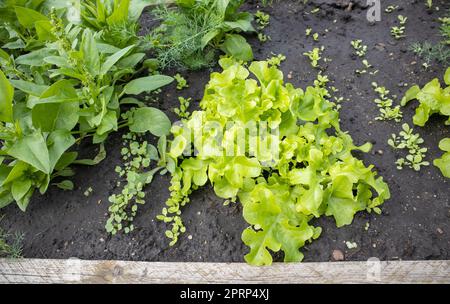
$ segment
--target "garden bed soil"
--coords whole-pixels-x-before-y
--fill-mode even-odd
[[[333,60],[326,64],[326,73],[340,91],[335,95],[350,99],[342,104],[341,115],[342,128],[350,133],[357,145],[370,141],[374,144],[373,152],[367,154],[357,153],[366,165],[373,164],[390,186],[392,198],[384,204],[382,215],[358,213],[352,225],[338,229],[332,218],[322,218],[313,222],[323,228],[322,237],[303,248],[306,261],[330,261],[334,250],[343,251],[346,260],[366,260],[371,257],[387,260],[403,259],[407,260],[450,259],[450,184],[434,166],[424,167],[419,173],[409,169],[397,170],[394,162],[399,156],[386,143],[391,134],[400,132],[401,123],[375,121],[379,109],[373,101],[377,96],[371,87],[372,80],[385,86],[400,98],[408,88],[398,86],[402,83],[423,85],[433,78],[442,76],[446,67],[436,64],[424,71],[421,60],[407,49],[415,41],[439,41],[438,18],[445,15],[450,5],[447,1],[433,1],[441,10],[430,13],[425,8],[424,1],[388,1],[400,6],[400,10],[390,14],[384,12],[384,2],[381,21],[371,24],[366,20],[365,1],[356,1],[349,7],[349,1],[309,1],[305,7],[302,1],[276,1],[273,6],[260,8],[271,15],[270,24],[264,32],[271,36],[271,41],[261,44],[256,37],[249,38],[256,59],[266,59],[273,53],[286,55],[287,59],[280,67],[286,75],[291,71],[292,77],[288,81],[301,88],[311,85],[317,74],[303,53],[321,45],[325,46],[324,56]],[[241,240],[241,233],[246,226],[239,203],[223,207],[223,200],[217,198],[209,186],[192,194],[192,202],[182,211],[187,230],[174,247],[170,247],[165,235],[166,225],[155,219],[169,195],[169,176],[157,176],[152,184],[146,188],[146,204],[140,207],[134,223],[136,230],[129,234],[108,235],[104,227],[108,214],[108,196],[121,190],[116,187],[117,177],[115,167],[121,164],[122,133],[111,136],[106,145],[107,158],[95,167],[76,167],[75,191],[64,191],[52,186],[45,195],[35,195],[25,214],[13,204],[0,211],[5,216],[0,224],[7,231],[24,233],[23,256],[29,258],[68,258],[158,261],[242,262],[247,249]],[[171,109],[178,105],[177,96],[192,97],[196,108],[209,77],[210,69],[191,73],[182,73],[191,85],[187,90],[177,91],[174,84],[164,89],[156,105],[165,111],[174,122],[176,118]],[[430,161],[439,156],[438,143],[443,137],[450,137],[449,127],[444,126],[444,118],[433,116],[425,128],[414,128],[424,137]],[[361,38],[368,47],[367,59],[379,72],[374,76],[367,74],[358,77],[354,71],[362,67],[361,59],[354,57],[350,41]],[[390,35],[390,27],[396,25],[397,14],[407,15],[406,38],[396,41]],[[84,156],[94,156],[97,148],[85,143],[78,147]],[[404,109],[404,121],[412,125],[414,102]],[[319,42],[315,44],[311,38],[305,39],[305,30],[309,27],[320,34]],[[254,12],[259,8],[256,1],[251,1],[244,7]],[[142,20],[144,31],[152,21],[147,13]],[[357,248],[348,250],[345,241],[357,242]],[[94,189],[88,198],[83,193],[90,187]],[[315,7],[321,7],[317,14],[309,14]]]

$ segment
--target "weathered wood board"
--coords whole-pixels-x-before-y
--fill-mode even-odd
[[[370,260],[366,262],[293,263],[289,264],[277,263],[268,267],[254,267],[240,263],[182,263],[148,262],[104,261],[94,261],[74,259],[62,260],[34,259],[0,259],[0,283],[146,283],[176,283],[180,284],[189,283],[280,283],[450,283],[450,261],[386,261]]]

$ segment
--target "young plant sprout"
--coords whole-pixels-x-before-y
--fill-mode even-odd
[[[431,164],[429,162],[424,160],[428,149],[421,146],[424,142],[424,141],[419,134],[414,134],[412,128],[410,128],[408,124],[404,123],[402,126],[402,131],[398,135],[392,134],[390,140],[389,138],[388,143],[394,150],[407,150],[408,154],[404,157],[397,159],[396,163],[397,169],[401,170],[406,166],[419,172],[422,166],[428,166]]]
[[[324,50],[325,49],[323,45],[321,48],[315,48],[311,51],[303,53],[303,55],[307,56],[309,58],[312,67],[317,68],[318,66],[319,61],[322,57],[321,58],[322,53]]]

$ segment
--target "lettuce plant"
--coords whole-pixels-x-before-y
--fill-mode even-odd
[[[450,178],[450,138],[446,138],[442,140],[441,140],[439,144],[439,147],[444,153],[441,158],[435,159],[433,163],[434,165],[440,169],[442,173],[445,177]]]
[[[413,119],[414,124],[423,127],[429,119],[431,115],[438,114],[449,117],[445,124],[450,126],[450,67],[445,71],[444,80],[447,87],[443,88],[438,78],[432,80],[421,89],[420,87],[416,85],[410,88],[405,94],[400,104],[404,106],[412,100],[416,99],[419,101],[419,105],[416,109]],[[450,178],[450,153],[449,138],[441,140],[439,147],[445,152],[442,158],[434,160],[433,164],[439,168],[444,176]]]
[[[181,216],[181,208],[188,203],[191,192],[209,183],[213,185],[216,196],[229,201],[239,201],[243,206],[243,216],[250,226],[242,232],[242,240],[250,249],[244,260],[253,265],[267,265],[273,263],[270,250],[274,252],[283,251],[285,262],[302,261],[303,255],[299,249],[320,235],[322,229],[311,224],[311,220],[325,215],[333,217],[338,227],[351,224],[354,216],[358,211],[381,212],[379,206],[390,197],[388,185],[372,170],[373,166],[366,166],[351,154],[353,150],[368,152],[372,146],[368,143],[360,147],[355,146],[350,135],[340,129],[338,113],[326,98],[328,91],[321,87],[308,87],[304,90],[295,88],[290,84],[284,84],[282,72],[275,66],[270,66],[267,61],[253,62],[248,68],[226,57],[219,62],[224,72],[211,74],[211,79],[205,89],[205,95],[200,104],[201,110],[195,112],[181,125],[174,125],[172,129],[173,139],[170,144],[169,156],[177,160],[177,167],[172,171],[171,196],[159,219],[173,226],[166,234],[174,245],[185,228]],[[247,124],[256,123],[258,129],[246,129]],[[245,144],[238,141],[246,137]]]

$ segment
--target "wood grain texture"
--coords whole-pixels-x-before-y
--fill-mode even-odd
[[[344,262],[275,264],[268,267],[254,267],[240,263],[181,263],[147,262],[105,261],[93,261],[73,259],[63,260],[31,259],[20,259],[16,260],[0,259],[0,283],[157,283],[260,283],[406,283],[450,283],[450,261],[390,261]]]

